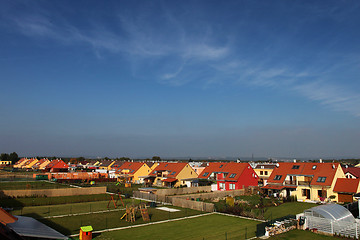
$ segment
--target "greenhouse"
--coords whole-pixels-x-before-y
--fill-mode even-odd
[[[304,211],[304,216],[306,220],[306,224],[308,229],[324,232],[326,233],[339,235],[353,238],[356,237],[357,239],[360,231],[360,221],[354,218],[354,217],[349,210],[342,206],[337,204],[328,204],[326,205],[322,205],[308,209],[309,210]]]

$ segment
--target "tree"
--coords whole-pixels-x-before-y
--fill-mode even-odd
[[[12,162],[12,164],[15,164],[19,159],[18,154],[15,152],[14,152],[10,154],[8,160]]]
[[[3,161],[8,161],[9,157],[9,154],[5,153],[1,153],[0,159]]]
[[[154,156],[153,155],[152,160],[157,161],[161,161],[161,158],[158,156]]]

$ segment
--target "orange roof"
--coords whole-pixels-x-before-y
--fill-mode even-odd
[[[205,179],[209,178],[211,174],[215,172],[216,173],[224,172],[224,168],[227,163],[217,162],[212,162],[207,165],[209,166],[206,166],[198,177],[199,178]]]
[[[149,175],[155,176],[156,174],[156,172],[166,171],[171,172],[171,174],[169,173],[172,177],[176,177],[179,173],[179,172],[185,168],[188,163],[169,163],[163,162],[165,163],[159,163],[159,164]]]
[[[55,160],[53,160],[46,166],[47,170],[49,168],[66,168],[67,170],[68,166],[64,161],[63,161],[59,159]]]
[[[236,181],[238,180],[245,169],[248,168],[250,169],[252,167],[247,163],[241,163],[230,162],[226,163],[209,163],[209,165],[203,170],[199,176],[199,178],[206,179],[213,173],[227,173],[226,177],[222,180],[232,181]]]
[[[116,172],[121,172],[123,170],[129,170],[132,174],[139,170],[145,163],[141,162],[124,162],[121,166],[117,168]]]
[[[312,177],[312,181],[311,181],[310,185],[329,186],[332,184],[336,171],[340,163],[309,163],[299,162],[295,163],[281,162],[278,167],[274,169],[268,180],[269,183],[283,183],[287,175],[300,176],[307,176]]]
[[[359,184],[360,179],[339,178],[338,178],[334,187],[334,192],[352,193],[357,193],[357,191]]]
[[[18,219],[7,212],[0,207],[0,222],[5,225],[11,223],[12,223],[18,220]]]

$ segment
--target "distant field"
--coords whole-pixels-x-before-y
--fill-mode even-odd
[[[338,239],[338,238],[331,236],[327,236],[310,232],[311,231],[297,230],[292,230],[292,231],[274,236],[268,239],[275,240],[289,240],[287,239],[296,240],[314,239],[319,240],[325,240]]]
[[[0,182],[0,189],[5,190],[17,190],[36,189],[53,189],[64,188],[68,188],[71,186],[61,184],[53,183],[42,181],[26,181],[22,182],[12,181],[9,181],[5,182]]]
[[[115,231],[102,233],[94,238],[97,240],[126,239],[137,240],[149,239],[166,240],[170,239],[173,240],[202,240],[235,239],[244,239],[254,237],[256,230],[256,225],[260,222],[233,217],[213,214],[210,215],[170,222],[157,224],[131,229],[126,229]]]

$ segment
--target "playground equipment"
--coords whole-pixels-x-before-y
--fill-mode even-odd
[[[121,218],[122,220],[125,216],[125,220],[129,222],[135,222],[136,218],[136,214],[137,210],[138,207],[136,207],[133,205],[127,205],[126,207],[126,211],[124,215]]]
[[[125,206],[122,199],[121,194],[122,193],[118,192],[118,197],[115,202],[113,195],[110,195],[110,197],[107,207],[109,210],[110,203],[113,202],[115,209],[116,209],[118,205],[117,204],[117,203],[119,199],[124,207],[125,207]]]
[[[126,207],[126,211],[122,217],[121,218],[121,219],[125,218],[126,221],[131,222],[135,222],[136,218],[136,214],[139,209],[142,216],[143,221],[147,222],[151,220],[150,219],[146,204],[144,203],[142,203],[137,206],[131,205],[127,205]]]

